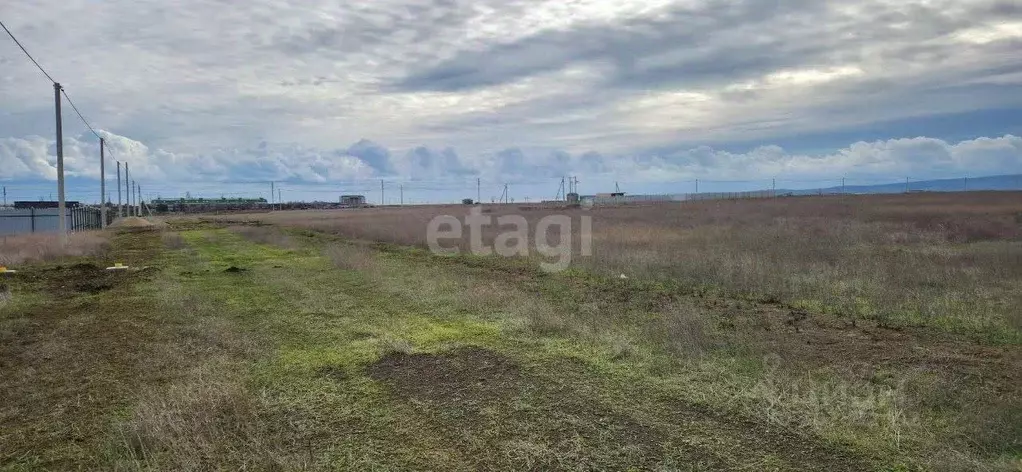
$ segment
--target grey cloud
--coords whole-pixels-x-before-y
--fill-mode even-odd
[[[729,152],[707,146],[680,149],[660,154],[608,154],[589,152],[579,155],[557,150],[526,150],[511,147],[491,155],[489,160],[463,161],[451,147],[438,150],[421,147],[412,149],[396,165],[398,172],[390,177],[409,181],[438,180],[476,175],[494,179],[518,179],[534,182],[566,175],[623,177],[633,181],[666,181],[699,177],[752,179],[776,177],[793,178],[831,178],[842,175],[942,177],[1012,173],[1022,166],[1022,138],[1010,135],[949,143],[939,139],[922,137],[869,142],[857,142],[832,152],[815,154],[792,153],[778,146],[762,146],[743,152]],[[363,181],[384,176],[365,161],[342,150],[319,149],[301,146],[260,143],[248,149],[222,149],[202,154],[178,154],[151,148],[137,141],[101,131],[118,159],[130,163],[133,175],[141,181],[160,181],[166,187],[204,181],[282,181],[316,183]],[[52,140],[35,137],[28,139],[0,138],[0,180],[55,179]],[[66,137],[65,156],[68,176],[95,179],[99,176],[96,143],[84,135]],[[366,156],[391,155],[380,145],[365,140],[350,148]]]
[[[594,62],[612,64],[616,70],[609,79],[621,86],[639,80],[645,86],[655,86],[665,80],[697,82],[728,74],[738,77],[767,69],[778,64],[793,61],[809,52],[817,53],[821,48],[797,47],[779,40],[771,40],[761,44],[750,44],[751,36],[788,30],[795,24],[806,23],[813,12],[819,12],[823,3],[808,1],[745,0],[733,3],[711,3],[692,8],[676,8],[658,18],[639,18],[612,25],[588,25],[564,31],[546,31],[515,42],[500,44],[480,50],[469,50],[427,69],[414,72],[394,85],[399,90],[458,91],[506,83],[528,76],[560,69],[577,63]],[[683,52],[682,56],[661,65],[643,66],[638,62],[671,52]]]
[[[434,150],[424,146],[419,146],[408,151],[405,156],[403,174],[415,178],[428,177],[432,178],[450,176],[458,177],[477,174],[476,170],[469,167],[464,163],[453,148],[448,147],[441,150]]]
[[[1021,44],[1018,38],[986,43],[951,40],[960,31],[1022,19],[1019,2],[978,0],[824,2],[807,0],[691,0],[648,14],[592,12],[606,5],[584,4],[562,19],[558,0],[390,0],[366,3],[280,0],[255,0],[240,8],[227,1],[181,0],[172,4],[156,0],[41,0],[11,4],[5,11],[8,23],[66,86],[93,124],[145,142],[161,160],[176,156],[191,173],[240,173],[288,175],[319,180],[334,175],[400,175],[407,149],[426,143],[431,163],[454,172],[516,168],[516,159],[550,174],[564,167],[549,151],[512,153],[484,162],[480,155],[513,147],[602,151],[601,157],[571,158],[571,164],[610,169],[613,160],[656,166],[653,161],[621,156],[657,146],[765,142],[770,138],[883,120],[988,108],[1022,106]],[[0,42],[0,77],[0,136],[52,135],[52,99],[38,73],[9,42]],[[785,68],[824,68],[848,64],[863,67],[864,74],[819,85],[724,89],[729,85]],[[638,100],[647,92],[705,92],[713,106],[691,119],[664,105]],[[303,143],[300,148],[247,149],[261,139]],[[343,146],[365,136],[402,145],[396,154],[377,144]],[[576,84],[559,74],[568,69],[584,71]],[[78,132],[73,117],[65,116],[68,135]],[[8,168],[32,174],[20,158]],[[438,143],[455,145],[462,155],[438,147]],[[212,156],[201,163],[189,156]],[[48,153],[29,146],[33,155]]]
[[[396,90],[457,92],[508,83],[523,78],[584,63],[609,65],[605,86],[644,89],[672,86],[701,86],[722,81],[737,81],[784,68],[802,65],[819,66],[862,58],[861,47],[889,44],[881,53],[888,58],[909,61],[945,57],[957,53],[945,45],[923,44],[926,39],[943,36],[987,20],[1001,20],[1022,15],[1018,7],[1007,2],[967,5],[967,11],[944,11],[945,5],[895,4],[869,4],[869,18],[851,18],[832,9],[829,3],[804,0],[744,0],[735,2],[713,2],[694,7],[677,7],[658,17],[635,19],[612,25],[588,25],[566,30],[547,31],[512,42],[463,51],[451,59],[414,71],[392,85]],[[909,22],[909,28],[897,27],[898,22]]]
[[[383,175],[389,175],[395,173],[395,168],[392,159],[390,151],[384,147],[369,140],[363,139],[348,147],[343,153],[339,151],[334,155],[341,155],[345,154],[357,157],[368,165],[377,172]]]

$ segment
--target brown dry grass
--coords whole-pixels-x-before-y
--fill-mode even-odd
[[[106,253],[110,249],[108,235],[98,231],[88,231],[68,235],[67,245],[62,246],[57,234],[36,234],[0,237],[0,265],[12,266],[29,262],[57,260],[64,257],[98,256]]]
[[[572,263],[601,273],[667,280],[692,290],[723,292],[728,295],[780,301],[801,308],[834,313],[852,320],[859,318],[874,319],[884,324],[920,324],[944,326],[957,330],[985,332],[1022,329],[1022,289],[1022,195],[1016,192],[978,192],[970,193],[803,197],[731,201],[711,201],[596,208],[591,211],[544,206],[486,205],[484,211],[493,216],[517,214],[526,218],[533,230],[539,218],[559,213],[572,217],[572,247],[576,253]],[[421,207],[283,212],[219,217],[228,220],[265,222],[323,231],[349,238],[425,247],[427,223],[435,216],[447,214],[462,218],[470,211],[468,206],[428,206]],[[593,256],[579,256],[580,216],[593,217]],[[484,228],[483,241],[491,246],[499,231],[495,224]],[[460,243],[445,242],[467,252],[470,241],[466,231]],[[549,242],[556,243],[560,235],[552,235]]]

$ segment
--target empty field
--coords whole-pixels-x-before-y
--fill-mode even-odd
[[[568,271],[540,271],[541,254],[518,257],[434,254],[427,250],[426,225],[436,215],[464,216],[470,209],[461,206],[266,213],[171,220],[164,230],[113,233],[95,251],[18,258],[20,272],[0,281],[0,469],[523,470],[1018,470],[1022,461],[1022,197],[1018,192],[788,198],[632,207],[579,209],[486,205],[487,215],[520,214],[533,228],[546,215],[563,214],[572,218],[572,249],[582,248],[581,216],[592,217],[592,255],[574,254]],[[128,272],[103,271],[113,261],[133,266]],[[500,228],[488,227],[483,242],[497,241]],[[467,236],[447,247],[472,245]]]

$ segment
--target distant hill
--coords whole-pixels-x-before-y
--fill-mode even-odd
[[[1003,190],[1022,190],[1022,174],[947,179],[916,181],[909,181],[907,187],[908,191],[951,192],[968,190],[973,191],[986,190],[990,191]],[[830,193],[867,194],[902,193],[906,191],[906,182],[872,185],[849,185],[844,187],[838,186],[820,189],[784,190],[778,189],[776,194],[807,195],[821,193]]]

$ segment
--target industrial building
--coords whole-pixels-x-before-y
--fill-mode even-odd
[[[341,206],[348,207],[359,207],[366,206],[366,197],[363,195],[341,195],[339,202]]]
[[[160,198],[150,201],[153,211],[159,213],[198,213],[214,211],[230,211],[264,209],[268,208],[268,201],[264,198],[223,198],[217,199],[195,198],[165,199]]]

